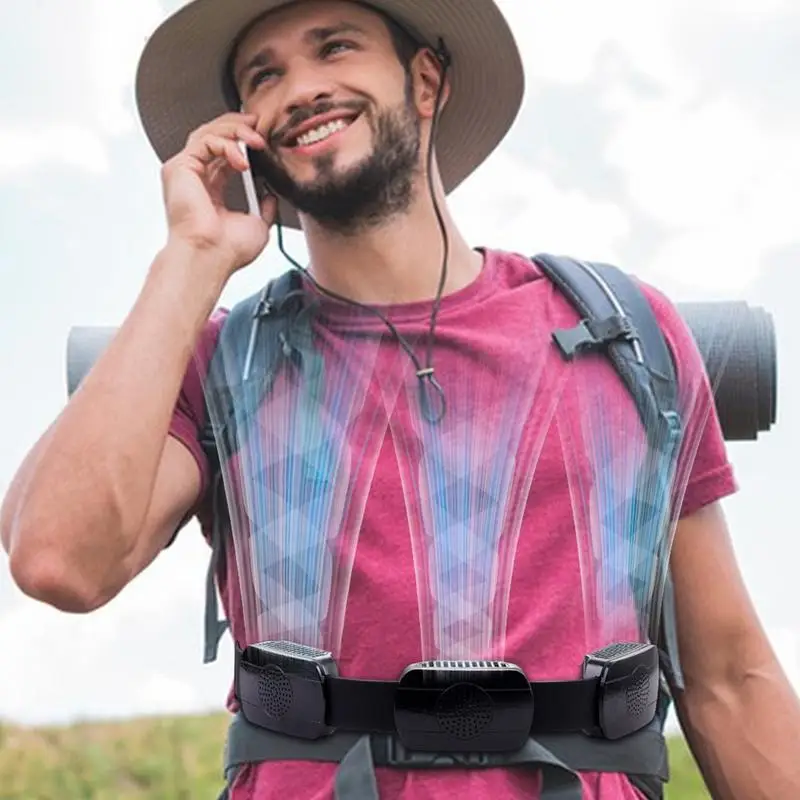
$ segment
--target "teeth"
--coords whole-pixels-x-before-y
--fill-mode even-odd
[[[334,133],[347,127],[348,123],[343,120],[336,120],[320,126],[309,131],[298,137],[297,142],[299,146],[307,146],[316,143],[325,139]]]

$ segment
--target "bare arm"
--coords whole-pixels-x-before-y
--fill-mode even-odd
[[[174,242],[159,253],[152,265],[139,298],[118,333],[66,407],[26,458],[12,483],[0,513],[0,530],[14,579],[27,594],[65,610],[85,612],[106,603],[157,554],[197,496],[200,472],[187,450],[167,433],[195,342],[221,292],[224,269],[202,260],[220,257]]]
[[[721,508],[716,503],[681,521],[676,536],[672,559],[674,573],[679,640],[687,690],[676,698],[677,711],[688,741],[714,798],[721,800],[752,800],[800,797],[800,702],[781,668],[759,622],[740,575]]]
[[[260,216],[227,209],[224,202],[226,182],[249,165],[237,142],[263,149],[265,140],[255,129],[256,115],[227,113],[192,132],[184,149],[162,166],[162,182],[169,232],[168,242],[152,264],[140,296],[112,342],[58,418],[32,450],[18,471],[0,512],[0,538],[10,557],[11,575],[27,594],[64,610],[88,611],[106,603],[155,557],[193,503],[199,490],[199,471],[184,447],[167,434],[195,343],[229,276],[255,259],[267,243],[276,211],[276,199],[264,197]]]

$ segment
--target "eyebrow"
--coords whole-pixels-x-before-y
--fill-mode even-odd
[[[366,35],[365,29],[351,22],[341,22],[336,24],[312,28],[304,33],[303,40],[304,44],[317,44],[339,35],[346,34]],[[274,48],[264,47],[252,56],[238,72],[236,78],[238,84],[250,72],[255,69],[267,66],[276,59]]]

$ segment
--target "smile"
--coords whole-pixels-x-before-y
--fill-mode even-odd
[[[292,149],[306,148],[318,144],[347,129],[357,119],[359,115],[347,118],[339,118],[322,123],[314,127],[291,139],[287,144]]]

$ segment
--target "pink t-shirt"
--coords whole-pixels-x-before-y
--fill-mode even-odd
[[[635,623],[621,570],[621,546],[611,533],[600,542],[601,522],[626,511],[623,477],[630,476],[638,441],[636,410],[627,391],[605,357],[586,356],[571,364],[562,360],[550,339],[554,329],[574,326],[578,315],[527,257],[487,249],[482,273],[472,284],[442,300],[432,361],[448,405],[437,427],[422,420],[412,361],[380,320],[324,301],[316,330],[325,361],[323,400],[314,413],[320,424],[310,432],[285,434],[295,448],[301,438],[316,455],[324,445],[328,464],[348,463],[333,476],[312,475],[334,500],[325,507],[299,495],[280,463],[259,472],[270,485],[271,507],[260,513],[253,503],[248,513],[260,526],[304,535],[303,526],[346,530],[332,549],[341,554],[354,553],[351,574],[334,578],[324,645],[333,648],[341,676],[395,680],[409,663],[435,657],[503,658],[522,667],[530,679],[576,679],[585,653],[634,634]],[[736,486],[695,343],[673,306],[657,290],[644,286],[677,362],[688,435],[679,475],[686,479],[679,512],[684,516],[735,491]],[[455,797],[537,797],[539,777],[529,768],[400,772],[378,768],[379,792],[384,800],[444,800]],[[270,762],[244,769],[234,784],[231,800],[333,797],[334,763]],[[197,439],[206,415],[200,377],[214,345],[225,312],[211,318],[188,373],[171,430],[195,455],[207,490],[210,470]],[[425,365],[425,346],[432,303],[422,302],[381,309]],[[219,581],[223,604],[240,647],[262,633],[246,622],[233,555]],[[582,778],[586,800],[640,798],[624,775],[586,774]],[[262,422],[262,429],[286,427],[294,396],[290,382],[273,390],[284,398]],[[283,615],[262,609],[263,623],[284,636],[293,623],[299,631],[308,620],[284,606]],[[195,509],[206,537],[210,535],[208,491]],[[609,561],[600,578],[586,567],[604,558]],[[304,507],[292,516],[281,493]],[[231,693],[227,707],[237,708]]]

